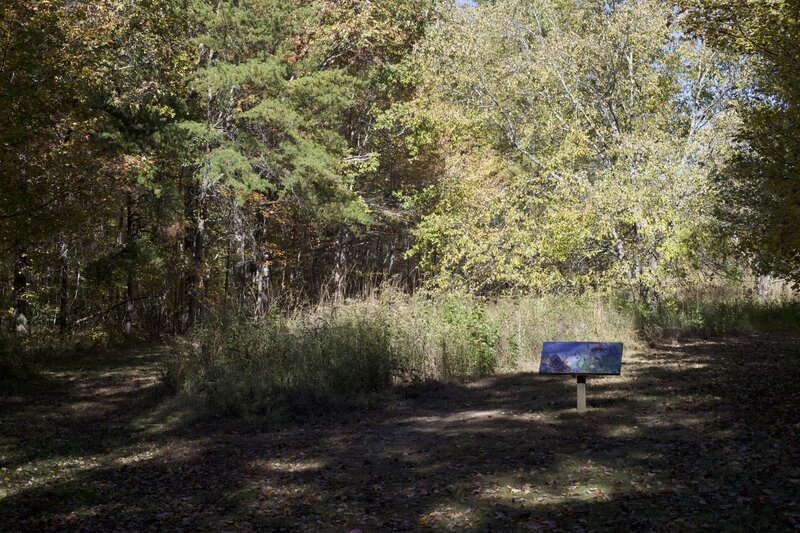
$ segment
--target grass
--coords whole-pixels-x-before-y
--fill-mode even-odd
[[[656,310],[635,310],[637,329],[641,337],[648,340],[672,340],[688,337],[716,337],[725,335],[775,331],[790,331],[800,328],[800,303],[795,299],[761,300],[744,297],[720,298],[701,294],[692,296],[674,297],[664,300]]]
[[[504,298],[488,301],[466,295],[432,296],[422,293],[411,295],[386,288],[357,299],[336,298],[313,307],[254,321],[219,315],[182,342],[167,368],[166,382],[198,411],[226,416],[251,416],[284,419],[347,406],[380,403],[380,394],[399,384],[417,388],[429,382],[462,383],[500,372],[537,371],[542,342],[584,340],[624,342],[630,351],[646,344],[695,336],[708,337],[773,329],[791,330],[800,327],[800,304],[790,300],[759,301],[742,295],[710,293],[663,298],[656,310],[607,295],[559,295]]]
[[[636,345],[634,318],[623,308],[596,297],[571,298],[562,296],[484,302],[467,296],[433,299],[423,294],[411,295],[386,290],[362,299],[338,300],[287,315],[275,315],[266,320],[244,321],[220,315],[180,344],[166,371],[166,381],[173,390],[194,401],[198,408],[227,416],[264,416],[280,418],[353,404],[365,404],[395,385],[419,386],[430,381],[461,383],[498,372],[536,368],[541,344],[543,340],[621,340]]]

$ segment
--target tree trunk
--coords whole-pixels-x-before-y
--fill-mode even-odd
[[[266,216],[262,215],[258,215],[259,221],[257,236],[255,242],[257,252],[255,270],[256,300],[255,311],[257,315],[263,315],[268,312],[270,304],[270,278],[271,274],[270,263],[270,258],[268,246],[268,221]]]
[[[17,256],[14,267],[13,287],[14,295],[14,304],[12,313],[11,328],[12,332],[25,333],[29,332],[29,325],[28,321],[29,307],[26,297],[28,278],[27,268],[28,264],[28,257],[24,247],[18,247]]]
[[[127,282],[125,296],[125,307],[122,326],[123,334],[127,337],[131,335],[134,307],[134,297],[133,282],[134,280],[133,269],[129,269],[127,275]]]
[[[246,307],[250,303],[246,297],[250,281],[249,268],[251,264],[252,257],[248,256],[247,250],[249,245],[256,246],[253,234],[247,232],[251,227],[248,223],[246,211],[236,203],[235,199],[231,199],[229,219],[231,239],[228,240],[227,252],[226,283],[225,292],[230,304],[230,308],[237,311]]]
[[[206,222],[206,216],[207,210],[206,205],[205,192],[200,185],[200,191],[197,196],[194,216],[195,226],[191,233],[188,243],[192,252],[192,260],[187,278],[187,294],[188,298],[187,321],[187,327],[192,329],[202,318],[202,307],[201,296],[204,290],[204,281]]]
[[[768,298],[769,277],[757,274],[754,277],[756,293],[760,301],[764,301]]]
[[[257,291],[256,298],[256,312],[259,316],[268,313],[270,302],[269,287],[270,271],[268,259],[264,258],[259,263],[256,270],[256,275],[257,279],[256,284]]]
[[[67,330],[68,293],[68,252],[69,248],[66,242],[62,240],[59,246],[59,262],[60,266],[58,299],[59,303],[59,312],[57,318],[57,322],[59,329],[59,334],[64,335]]]
[[[337,297],[343,295],[345,288],[347,273],[347,256],[346,249],[348,244],[350,231],[345,227],[339,233],[335,242],[335,262],[333,276],[333,280]]]
[[[135,237],[134,233],[132,211],[132,198],[128,194],[126,202],[126,223],[125,246],[129,255],[128,259],[125,297],[124,314],[122,324],[123,334],[127,337],[131,336],[134,307],[134,292],[133,285],[134,281],[133,246]]]

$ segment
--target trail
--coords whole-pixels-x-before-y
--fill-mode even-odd
[[[800,525],[800,449],[795,445],[800,431],[800,398],[795,389],[800,372],[800,354],[794,337],[760,335],[659,346],[639,354],[626,354],[622,376],[588,380],[589,412],[580,416],[575,410],[575,383],[568,377],[510,374],[484,379],[466,386],[436,386],[394,394],[381,408],[320,417],[276,431],[242,420],[181,424],[159,382],[159,362],[166,352],[160,347],[117,353],[51,370],[39,384],[0,395],[0,530],[154,531],[159,530],[414,531],[418,530],[545,531],[638,530],[642,531],[729,530],[785,531]]]

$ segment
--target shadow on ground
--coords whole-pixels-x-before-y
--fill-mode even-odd
[[[432,387],[416,398],[397,397],[382,409],[320,419],[279,431],[266,431],[244,423],[221,422],[177,430],[157,416],[163,397],[154,365],[159,353],[133,360],[127,356],[98,372],[65,372],[52,376],[43,390],[0,397],[0,529],[151,530],[155,529],[302,530],[643,530],[784,530],[797,526],[800,516],[800,451],[794,446],[800,429],[800,401],[793,388],[800,374],[800,361],[790,336],[751,337],[660,346],[648,353],[627,357],[622,376],[589,380],[589,412],[581,416],[574,411],[575,385],[569,378],[523,374],[497,376],[463,387]]]

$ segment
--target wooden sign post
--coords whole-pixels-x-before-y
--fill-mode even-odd
[[[586,397],[586,375],[620,375],[623,349],[623,343],[595,342],[545,342],[543,345],[539,372],[543,374],[570,374],[576,377],[577,385],[577,411],[584,414],[587,410]]]
[[[582,375],[577,375],[577,410],[580,414],[587,410],[586,401],[586,376]]]

